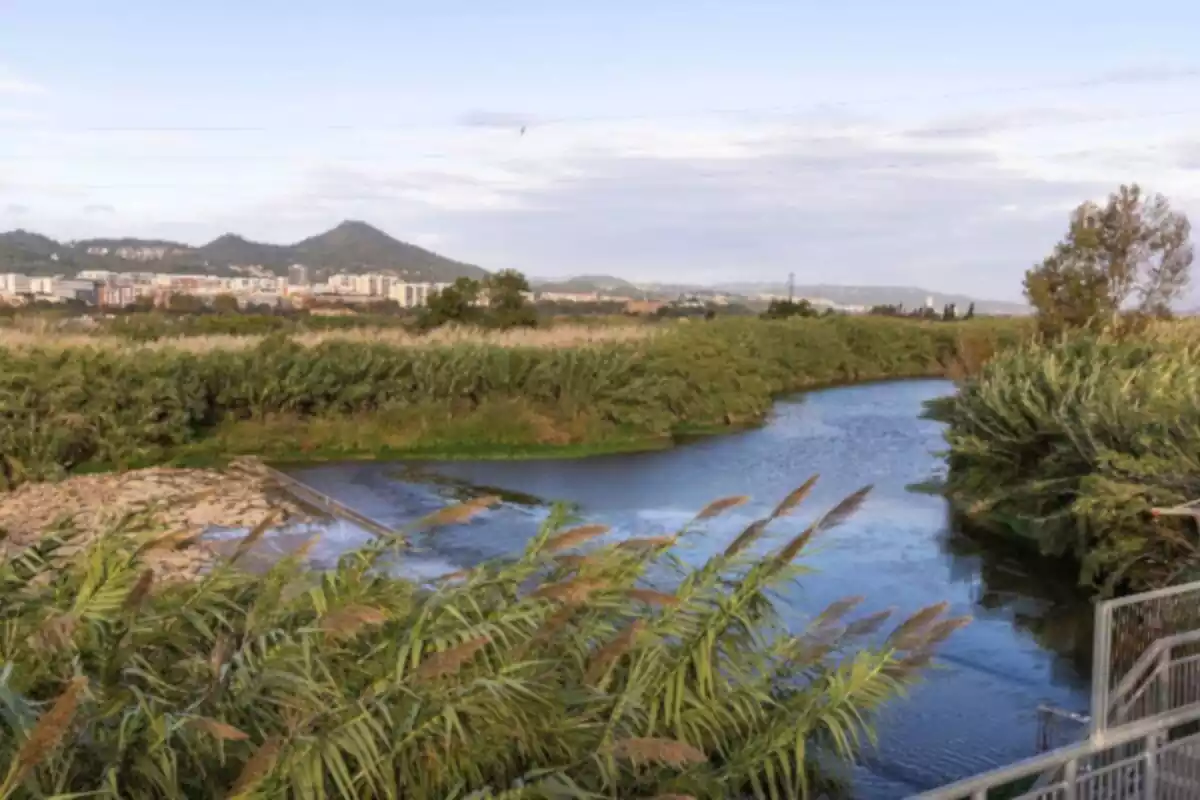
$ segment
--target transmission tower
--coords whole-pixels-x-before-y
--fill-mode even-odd
[[[794,303],[794,273],[789,273],[788,280],[788,299],[789,303]]]

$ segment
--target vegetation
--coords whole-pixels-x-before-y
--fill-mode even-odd
[[[428,330],[447,324],[466,325],[479,325],[503,329],[519,327],[536,327],[538,323],[537,313],[525,297],[531,290],[525,276],[514,270],[503,270],[480,281],[470,278],[458,278],[455,282],[430,296],[418,319],[419,329]]]
[[[130,797],[467,798],[805,797],[832,790],[869,736],[873,714],[915,679],[938,645],[967,620],[944,617],[945,603],[924,609],[880,637],[888,612],[850,619],[861,598],[839,600],[795,634],[776,617],[768,591],[805,571],[794,563],[812,538],[846,519],[866,495],[866,489],[851,496],[797,536],[761,558],[748,557],[769,523],[794,511],[814,482],[810,480],[703,566],[686,572],[668,555],[672,544],[746,498],[727,498],[711,504],[679,535],[597,546],[604,526],[586,525],[564,530],[561,509],[514,559],[484,564],[426,587],[387,576],[384,566],[404,557],[408,544],[399,535],[343,557],[335,570],[315,574],[303,564],[303,549],[259,576],[237,570],[237,562],[270,525],[267,519],[221,564],[199,581],[164,581],[142,561],[147,552],[179,544],[169,533],[141,530],[136,518],[79,552],[66,528],[0,565],[3,727],[0,756],[9,763],[0,798],[57,796]],[[489,503],[483,498],[437,512],[406,533],[436,534],[437,527],[466,519]],[[646,582],[648,574],[679,570],[672,592]]]
[[[873,379],[942,375],[960,360],[985,358],[995,346],[1020,338],[1021,325],[987,320],[956,326],[872,318],[835,317],[768,322],[751,318],[677,323],[662,329],[600,328],[495,334],[496,339],[451,335],[414,348],[406,335],[269,336],[259,339],[182,340],[138,348],[79,337],[63,346],[28,338],[0,353],[0,483],[12,484],[100,466],[132,466],[183,458],[248,454],[274,458],[388,456],[410,453],[494,455],[538,447],[630,448],[669,442],[674,434],[752,424],[763,418],[777,394],[816,386]]]
[[[771,301],[762,316],[765,319],[785,319],[793,317],[816,317],[822,314],[808,299],[801,299],[797,301],[776,299]]]
[[[1171,209],[1167,199],[1159,195],[1146,196],[1137,185],[1119,187],[1103,207],[1091,202],[1080,205],[1072,214],[1067,235],[1041,264],[1025,273],[1025,295],[1037,312],[1040,330],[1047,335],[1057,335],[1071,328],[1111,328],[1118,315],[1124,314],[1127,321],[1137,322],[1149,318],[1169,316],[1170,303],[1178,298],[1187,284],[1193,256],[1188,217]]]
[[[1200,379],[1200,353],[1194,343],[1195,324],[1150,322],[1169,315],[1168,306],[1186,286],[1193,257],[1188,220],[1160,196],[1145,196],[1136,185],[1120,187],[1103,207],[1087,202],[1073,212],[1068,232],[1049,257],[1025,275],[1026,296],[1035,308],[1042,341],[1007,350],[961,384],[956,396],[931,403],[929,415],[948,424],[949,470],[946,487],[952,502],[978,526],[1034,545],[1041,553],[1077,563],[1080,582],[1106,593],[1200,579],[1200,548],[1178,520],[1152,520],[1150,510],[1200,499],[1200,418],[1195,400]]]
[[[1200,356],[1194,323],[1160,323],[1137,338],[1082,333],[1048,343],[1031,343],[1002,352],[960,385],[956,395],[931,404],[929,415],[948,424],[949,464],[947,490],[955,505],[979,527],[1032,543],[1042,554],[1070,559],[1078,565],[1080,581],[1106,592],[1200,579],[1200,554],[1193,532],[1176,519],[1151,519],[1150,510],[1200,499],[1200,411],[1194,399],[1200,394]]]

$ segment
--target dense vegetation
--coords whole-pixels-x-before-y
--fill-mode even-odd
[[[451,346],[401,347],[365,339],[327,339],[311,346],[277,335],[250,346],[196,350],[170,347],[25,347],[0,350],[0,483],[8,485],[96,465],[138,465],[186,455],[353,456],[409,453],[508,453],[532,446],[629,447],[667,440],[672,434],[755,423],[768,412],[774,395],[807,387],[872,379],[941,375],[961,358],[980,360],[999,342],[1016,340],[1024,329],[1018,322],[981,320],[953,325],[875,318],[834,317],[773,322],[749,319],[675,323],[656,335],[587,346],[549,347],[501,347],[467,342]]]
[[[1200,553],[1193,534],[1177,519],[1153,519],[1149,510],[1200,499],[1200,357],[1191,323],[1160,321],[1185,287],[1193,257],[1188,220],[1161,198],[1124,185],[1102,206],[1086,202],[1073,213],[1067,234],[1048,258],[1025,274],[1026,295],[1036,310],[1042,341],[1007,350],[961,384],[957,396],[932,403],[929,415],[948,424],[949,462],[947,489],[954,504],[979,526],[1035,545],[1042,552],[1077,564],[1080,581],[1106,592],[1137,589],[1200,578]]]
[[[135,519],[80,552],[65,529],[0,565],[0,657],[1,757],[9,763],[0,797],[96,797],[497,798],[804,797],[833,789],[868,736],[874,712],[916,678],[938,644],[966,621],[943,617],[944,604],[926,608],[879,637],[888,613],[851,619],[860,597],[838,601],[800,630],[787,630],[775,615],[768,590],[804,571],[794,563],[810,539],[847,518],[866,494],[858,492],[773,552],[750,558],[769,523],[794,511],[812,484],[810,480],[703,566],[685,572],[668,556],[671,545],[745,497],[716,501],[681,535],[598,545],[603,525],[561,529],[561,512],[511,561],[488,563],[425,587],[387,576],[382,566],[405,555],[405,539],[386,539],[343,558],[335,570],[315,573],[303,565],[303,550],[275,564],[265,576],[238,571],[235,563],[267,526],[256,529],[228,560],[196,583],[163,581],[141,561],[149,550],[177,546],[177,537],[139,528]],[[413,527],[425,535],[480,511],[488,502],[481,498],[440,512]],[[647,585],[646,575],[675,568],[681,573],[671,587]]]
[[[949,464],[947,487],[957,506],[980,526],[1028,541],[1047,555],[1066,557],[1080,566],[1080,581],[1106,589],[1141,588],[1200,577],[1200,552],[1190,531],[1177,519],[1151,519],[1150,508],[1174,506],[1200,497],[1200,350],[1195,343],[1195,326],[1178,323],[1176,331],[1163,323],[1152,332],[1134,338],[1084,334],[1047,344],[1033,343],[998,354],[979,373],[961,384],[956,396],[932,403],[930,415],[948,424]]]

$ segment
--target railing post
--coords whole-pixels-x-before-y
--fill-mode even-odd
[[[1107,602],[1100,602],[1095,605],[1094,620],[1093,664],[1090,737],[1094,739],[1108,727],[1111,677],[1111,610]]]
[[[1076,800],[1077,796],[1078,762],[1077,758],[1072,758],[1064,764],[1063,771],[1063,793],[1061,796],[1062,800]]]
[[[1160,655],[1155,678],[1157,686],[1157,707],[1154,712],[1160,714],[1174,709],[1170,691],[1171,685],[1171,662],[1172,648],[1166,647]]]
[[[1148,735],[1145,741],[1145,756],[1146,762],[1145,767],[1142,796],[1148,800],[1156,800],[1157,796],[1158,770],[1158,746],[1159,734],[1155,732]]]

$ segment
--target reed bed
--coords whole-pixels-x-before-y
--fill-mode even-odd
[[[561,508],[515,558],[483,564],[428,587],[387,576],[387,567],[409,551],[405,531],[342,558],[336,569],[314,574],[297,552],[258,576],[238,570],[240,548],[197,581],[166,583],[147,566],[144,555],[162,540],[162,531],[125,525],[67,557],[74,532],[57,530],[0,566],[2,724],[0,757],[9,763],[0,798],[84,796],[103,798],[163,797],[425,798],[795,798],[842,794],[848,765],[870,739],[875,713],[915,681],[940,644],[967,620],[945,617],[945,604],[930,606],[884,632],[888,614],[856,615],[861,597],[840,601],[796,631],[785,628],[770,602],[770,589],[805,573],[796,562],[806,543],[843,521],[864,498],[858,493],[760,559],[747,556],[751,544],[791,509],[776,512],[739,537],[741,544],[689,571],[669,556],[671,545],[684,536],[712,535],[700,523],[654,547],[626,548],[563,539]],[[648,572],[666,568],[679,575],[670,591],[643,585]],[[439,513],[442,524],[480,514],[478,503]],[[568,550],[588,558],[563,565]]]
[[[1200,342],[1195,321],[1157,325],[1138,337],[1081,336],[1046,344],[1031,343],[999,353],[974,376],[961,382],[956,396],[930,404],[929,415],[946,423],[949,458],[948,492],[958,508],[979,526],[1034,544],[1042,553],[1078,563],[1080,582],[1104,592],[1152,587],[1200,577],[1200,556],[1190,522],[1152,517],[1149,510],[1200,499]]]
[[[966,352],[988,352],[1021,335],[1021,327],[989,323],[955,325],[872,318],[779,321],[741,320],[674,324],[653,335],[617,329],[588,329],[588,346],[566,344],[569,332],[494,335],[449,331],[429,346],[399,346],[392,334],[335,336],[312,342],[272,336],[240,347],[215,347],[189,339],[158,346],[35,346],[0,348],[0,487],[60,476],[84,467],[143,465],[162,462],[216,440],[214,433],[233,430],[223,441],[239,455],[293,456],[270,449],[286,433],[277,422],[310,438],[318,435],[342,457],[368,455],[389,437],[400,437],[402,450],[430,441],[450,450],[489,441],[504,449],[525,445],[584,445],[608,440],[659,441],[676,433],[751,424],[765,417],[776,395],[816,386],[875,379],[944,375]],[[339,442],[355,438],[351,453]],[[995,342],[967,349],[965,342]]]
[[[353,328],[338,330],[300,332],[288,335],[288,340],[309,347],[329,342],[348,342],[409,348],[432,347],[481,346],[508,348],[572,348],[644,340],[662,331],[658,326],[632,324],[601,326],[565,325],[540,329],[494,330],[467,327],[445,326],[422,335],[403,328]],[[172,349],[195,353],[205,353],[218,350],[247,350],[260,346],[269,336],[221,334],[176,336],[139,340],[103,333],[90,334],[53,331],[29,331],[16,328],[0,328],[0,348],[58,350],[92,347],[109,350]]]

